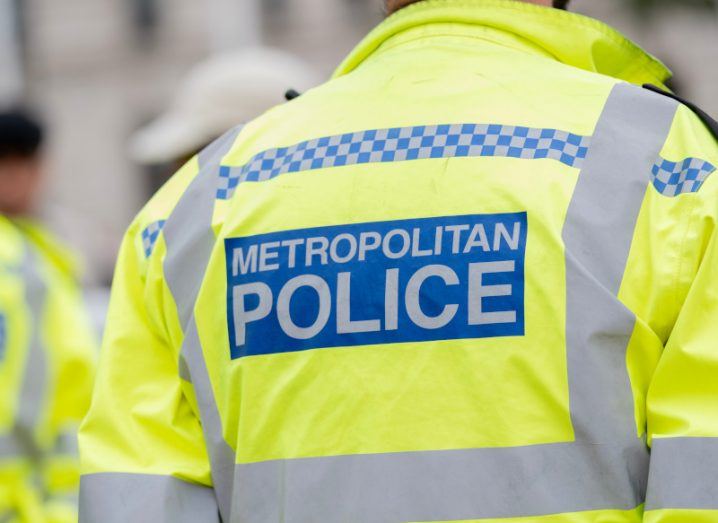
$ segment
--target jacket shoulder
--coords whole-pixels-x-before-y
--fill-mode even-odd
[[[648,90],[679,102],[684,106],[690,109],[695,115],[706,127],[711,133],[716,140],[718,140],[718,121],[717,121],[705,111],[692,102],[673,93],[651,84],[644,84],[643,87]]]

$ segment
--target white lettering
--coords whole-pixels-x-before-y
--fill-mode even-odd
[[[442,251],[443,243],[443,228],[439,225],[437,228],[436,226],[435,247],[435,255],[437,256],[441,255]]]
[[[463,251],[464,254],[469,254],[474,247],[480,247],[485,252],[490,252],[490,246],[483,224],[476,224],[473,228],[468,240]]]
[[[360,234],[359,245],[359,255],[358,257],[359,261],[365,261],[367,252],[378,249],[381,245],[382,238],[380,234],[376,232],[365,232]]]
[[[421,250],[420,246],[421,240],[421,228],[413,228],[412,247],[412,257],[422,257],[431,256],[434,252],[430,249]]]
[[[495,228],[494,243],[493,249],[498,252],[501,248],[501,239],[503,238],[511,250],[516,251],[519,247],[521,228],[521,222],[515,222],[512,233],[510,235],[504,223],[497,223]]]
[[[261,244],[259,259],[259,268],[260,272],[263,272],[271,270],[275,270],[279,268],[279,263],[269,263],[269,261],[277,259],[279,255],[277,251],[270,252],[269,249],[276,249],[280,246],[280,242],[270,242]]]
[[[365,320],[353,321],[351,318],[351,273],[347,272],[338,273],[337,288],[337,332],[341,334],[375,332],[381,331],[381,323],[379,319],[373,320]]]
[[[405,230],[401,229],[393,229],[384,237],[383,244],[383,251],[385,256],[390,259],[398,259],[403,257],[409,252],[411,241],[409,233]],[[400,237],[403,243],[400,250],[396,251],[391,251],[391,240],[396,237]]]
[[[481,325],[494,324],[515,323],[517,318],[517,311],[483,312],[483,298],[490,297],[512,296],[512,285],[483,285],[483,274],[515,272],[515,261],[504,261],[500,262],[474,263],[469,265],[469,306],[468,317],[470,325]]]
[[[341,264],[346,263],[353,259],[355,257],[357,250],[357,241],[354,235],[344,233],[337,236],[332,240],[330,248],[330,255],[333,262]],[[348,251],[344,256],[340,256],[338,252],[339,250],[339,244],[344,240],[348,245]]]
[[[388,269],[386,273],[385,300],[385,329],[389,331],[398,329],[398,309],[399,269]]]
[[[282,247],[288,247],[288,268],[295,268],[296,264],[296,248],[300,245],[304,243],[304,239],[285,240],[281,243]]]
[[[233,288],[233,313],[235,332],[235,342],[236,346],[240,347],[244,345],[246,341],[246,324],[263,319],[270,313],[272,306],[273,299],[272,292],[269,286],[264,283],[257,282],[236,286]],[[246,310],[245,297],[252,294],[258,296],[259,302],[257,306],[252,310]]]
[[[235,248],[233,254],[233,259],[232,270],[234,276],[245,275],[249,272],[255,273],[257,271],[258,245],[253,245],[248,248],[247,254],[245,256],[244,248]]]
[[[443,265],[429,265],[418,270],[411,278],[408,283],[405,296],[406,308],[408,314],[410,318],[416,325],[425,329],[439,329],[447,325],[454,317],[458,310],[458,305],[454,304],[446,305],[438,316],[432,317],[426,315],[422,310],[420,304],[420,294],[423,283],[430,277],[440,277],[446,285],[458,285],[459,281],[458,277],[452,269]]]
[[[285,285],[280,292],[277,301],[277,315],[280,326],[287,336],[297,339],[306,340],[318,335],[325,327],[329,319],[331,311],[331,295],[329,287],[325,280],[315,275],[302,275],[291,279]],[[319,298],[319,305],[316,318],[313,324],[307,327],[298,327],[291,317],[290,305],[292,296],[300,287],[309,287],[315,290]]]
[[[460,251],[460,245],[461,233],[470,229],[469,225],[463,224],[465,225],[455,225],[445,226],[445,231],[452,233],[452,253],[457,255]]]
[[[314,255],[319,256],[321,265],[326,265],[328,262],[328,258],[327,251],[329,247],[329,242],[327,238],[323,237],[307,238],[306,245],[306,255],[305,266],[310,267],[312,266]]]

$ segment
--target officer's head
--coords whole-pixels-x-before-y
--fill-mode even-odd
[[[410,4],[415,3],[422,0],[385,0],[387,12],[390,14]],[[550,6],[561,9],[566,9],[570,1],[571,0],[522,0],[524,1],[541,5]]]
[[[0,112],[0,214],[11,216],[18,216],[27,214],[31,211],[36,199],[42,176],[42,166],[41,151],[43,140],[43,129],[41,124],[27,112],[16,110],[4,112]]]

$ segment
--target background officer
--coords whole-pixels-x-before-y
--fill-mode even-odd
[[[37,222],[30,217],[42,183],[42,153],[43,132],[39,123],[25,112],[12,111],[0,114],[0,521],[36,523],[49,522],[71,522],[77,520],[77,491],[79,484],[79,466],[77,454],[77,428],[89,405],[96,352],[94,334],[87,318],[82,300],[74,256]]]

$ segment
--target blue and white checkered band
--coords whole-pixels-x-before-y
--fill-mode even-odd
[[[291,146],[267,150],[258,154],[242,167],[221,167],[217,199],[230,199],[238,185],[246,181],[265,181],[284,174],[341,166],[438,158],[471,157],[504,157],[535,160],[542,159],[554,160],[575,168],[580,168],[587,154],[590,138],[559,130],[490,124],[453,124],[369,130],[309,140]]]
[[[657,191],[665,196],[674,197],[682,194],[698,192],[703,184],[716,169],[716,167],[707,161],[696,158],[688,158],[680,162],[672,162],[661,158],[654,166],[652,172],[652,182]]]
[[[6,353],[7,347],[7,337],[8,339],[7,330],[7,323],[5,315],[0,312],[0,362],[4,359]]]
[[[266,150],[254,156],[243,167],[221,166],[216,197],[221,200],[231,199],[238,185],[244,182],[266,181],[284,174],[342,166],[441,158],[478,157],[501,157],[531,160],[551,160],[560,162],[572,168],[581,169],[589,150],[591,138],[559,130],[490,124],[453,124],[369,130],[308,140],[291,146]],[[688,158],[681,162],[672,162],[659,157],[651,174],[651,182],[659,193],[671,197],[698,191],[706,180],[717,169],[710,162],[696,158]]]
[[[148,257],[152,254],[154,247],[165,224],[166,220],[159,220],[148,225],[142,232],[142,239],[145,256]]]

